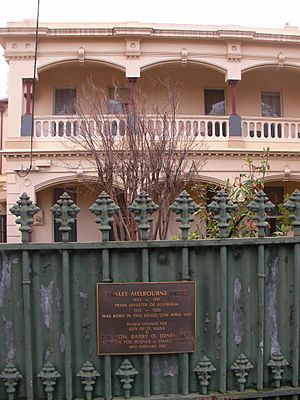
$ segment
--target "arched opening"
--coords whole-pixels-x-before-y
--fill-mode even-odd
[[[124,72],[118,66],[114,66],[99,62],[97,63],[86,60],[85,63],[79,63],[78,60],[71,62],[59,63],[41,71],[36,86],[35,121],[35,136],[40,138],[61,137],[66,137],[75,135],[78,128],[78,123],[75,118],[80,114],[89,115],[93,114],[93,106],[90,99],[102,98],[102,113],[106,115],[112,113],[113,106],[116,109],[116,104],[119,100],[118,95],[122,93],[122,105],[126,106],[129,102],[129,92],[128,83]]]
[[[224,139],[229,135],[229,124],[228,120],[229,108],[229,94],[227,90],[227,85],[225,81],[225,71],[210,65],[190,62],[183,64],[178,61],[168,61],[168,62],[153,64],[142,69],[141,77],[139,80],[139,88],[142,95],[142,103],[145,104],[144,108],[148,114],[154,114],[163,116],[167,113],[174,116],[175,122],[184,133],[197,135],[201,138],[204,137]]]
[[[297,141],[300,137],[300,121],[299,117],[300,91],[300,69],[293,66],[264,65],[262,66],[256,66],[243,72],[242,79],[238,86],[238,96],[237,101],[239,114],[243,116],[243,136],[255,140],[270,140],[274,139],[281,140],[292,140]]]
[[[288,216],[288,212],[283,206],[283,205],[295,190],[300,188],[300,177],[294,177],[288,180],[280,179],[277,177],[273,178],[266,179],[264,190],[267,195],[269,199],[276,207],[269,213],[268,224],[266,231],[268,235],[285,235],[290,233],[291,229],[291,221]]]
[[[97,186],[92,181],[85,183],[81,183],[77,181],[65,180],[61,180],[52,185],[44,185],[36,194],[36,203],[40,209],[39,218],[35,220],[33,228],[32,241],[37,242],[57,242],[61,241],[61,234],[50,210],[50,209],[65,191],[80,209],[75,219],[70,237],[70,241],[78,241],[83,242],[100,241],[100,235],[94,216],[90,213],[88,209],[95,201],[99,194]]]
[[[142,92],[147,94],[147,102],[148,112],[151,112],[151,106],[169,101],[171,106],[176,107],[177,114],[194,115],[203,115],[207,114],[216,115],[227,115],[227,93],[225,79],[225,71],[218,70],[213,66],[194,63],[183,64],[177,61],[155,64],[143,69],[139,81],[139,86]]]

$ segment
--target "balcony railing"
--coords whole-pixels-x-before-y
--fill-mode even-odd
[[[294,119],[286,118],[270,118],[262,117],[258,118],[254,117],[242,117],[242,134],[245,140],[248,141],[256,140],[261,141],[269,141],[273,140],[284,141],[300,141],[300,119],[292,118]]]
[[[123,136],[126,131],[127,118],[109,116],[101,117],[101,121],[96,121],[92,118],[86,118],[84,121],[77,117],[63,116],[50,116],[36,117],[34,124],[34,137],[41,139],[56,139],[60,138],[65,139],[78,135],[82,124],[87,124],[91,133],[96,134],[100,129],[104,132],[109,133],[115,136]],[[206,138],[209,140],[227,140],[229,133],[229,117],[207,116],[188,116],[178,115],[175,120],[163,119],[156,116],[148,115],[143,121],[146,125],[146,129],[160,133],[164,129],[175,129],[184,136],[187,135],[194,135],[201,140]]]
[[[58,139],[65,139],[78,135],[82,124],[88,124],[89,129],[93,134],[97,134],[100,129],[104,132],[109,133],[115,136],[123,136],[126,131],[126,126],[127,120],[121,116],[116,116],[108,115],[102,117],[100,122],[92,118],[87,118],[83,121],[78,117],[74,116],[44,116],[35,118],[34,128],[34,137],[47,140]],[[148,115],[143,120],[147,130],[159,133],[164,129],[175,129],[184,136],[187,135],[194,135],[200,140],[228,140],[230,135],[229,128],[229,117],[225,116],[213,116],[177,115],[175,120],[163,119],[153,115]],[[300,118],[279,118],[253,117],[242,117],[242,136],[245,141],[270,141],[274,140],[285,141],[300,141]]]

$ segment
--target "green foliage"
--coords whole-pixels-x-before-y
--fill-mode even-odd
[[[290,218],[290,212],[284,205],[288,200],[290,196],[289,194],[286,194],[283,199],[283,203],[278,204],[279,215],[277,218],[278,222],[279,220],[279,225],[277,230],[273,233],[273,236],[286,236],[291,230],[292,226],[292,222]]]
[[[253,219],[254,213],[247,207],[258,191],[263,189],[265,177],[270,168],[269,161],[269,148],[265,149],[263,158],[259,164],[255,163],[251,157],[247,156],[245,159],[245,172],[239,174],[233,182],[228,179],[223,187],[228,194],[231,201],[239,206],[231,213],[232,219],[229,223],[228,232],[228,237],[256,237],[258,232],[257,227]],[[197,214],[199,225],[205,226],[205,233],[198,231],[198,238],[218,238],[220,235],[217,223],[213,218],[212,212],[207,208],[207,196],[210,192],[214,197],[221,187],[203,184],[193,186],[200,198],[200,209]]]

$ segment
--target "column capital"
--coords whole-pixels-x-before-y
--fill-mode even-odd
[[[33,85],[34,81],[34,79],[32,78],[23,78],[23,81],[24,85]]]
[[[239,82],[239,80],[235,79],[231,79],[227,80],[227,83],[231,86],[237,86]]]

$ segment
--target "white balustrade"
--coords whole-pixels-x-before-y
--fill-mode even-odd
[[[255,141],[270,141],[274,140],[285,141],[300,141],[300,119],[292,118],[294,119],[286,118],[270,118],[268,119],[265,117],[256,118],[252,117],[242,117],[242,133],[245,140],[248,141],[254,140]]]
[[[79,119],[78,117],[64,116],[51,116],[35,117],[34,128],[34,137],[41,139],[66,139],[71,137],[75,137],[81,132],[87,131],[87,127],[91,134],[96,134],[101,131],[106,133],[110,133],[115,136],[121,136],[125,134],[126,130],[126,123],[131,121],[125,118],[108,115],[103,117],[98,121],[92,118]],[[140,122],[145,124],[145,131],[151,132],[155,132],[159,135],[163,129],[176,129],[176,132],[180,132],[184,136],[194,135],[199,140],[205,139],[210,140],[226,140],[229,135],[229,117],[207,116],[189,116],[177,115],[175,121],[165,118],[161,118],[154,115],[147,115],[146,118],[141,119]]]

